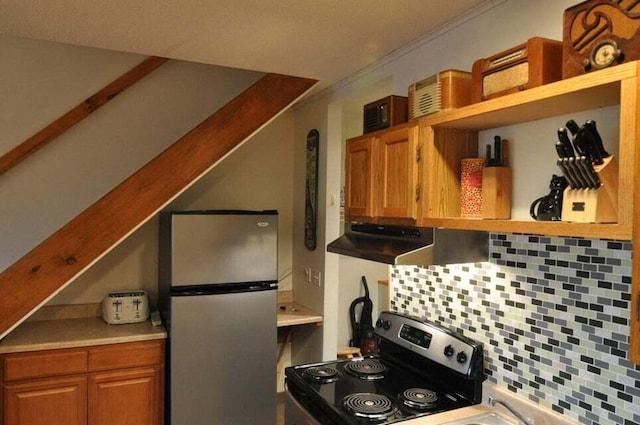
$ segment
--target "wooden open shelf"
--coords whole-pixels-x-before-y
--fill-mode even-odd
[[[522,233],[631,240],[633,231],[633,193],[635,169],[636,141],[638,134],[638,61],[621,65],[456,109],[431,115],[420,119],[421,139],[427,152],[427,165],[423,169],[423,179],[427,184],[426,196],[423,201],[419,225],[500,232]],[[452,145],[467,143],[470,138],[477,140],[479,131],[596,109],[620,104],[620,115],[618,213],[618,222],[614,224],[580,223],[465,219],[459,217],[459,184],[456,180],[459,174],[458,158],[449,154]]]
[[[631,240],[632,227],[629,225],[556,222],[549,221],[543,222],[508,220],[485,220],[477,219],[445,218],[441,219],[433,218],[423,220],[422,225],[429,227],[439,227],[455,229],[478,230],[482,231],[512,233],[527,233],[555,236],[568,236],[602,239]]]
[[[626,79],[635,78],[637,74],[637,62],[632,62],[596,72],[556,82],[456,109],[441,112],[420,119],[421,125],[472,130],[482,130],[527,122],[614,105],[621,104],[621,82]]]

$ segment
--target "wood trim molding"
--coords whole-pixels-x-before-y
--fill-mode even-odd
[[[119,185],[81,213],[27,254],[0,273],[0,339],[35,310],[114,247],[207,172],[219,161],[313,87],[317,81],[276,74],[267,74],[193,129]]]
[[[67,130],[82,120],[126,89],[165,63],[169,59],[151,56],[103,88],[26,140],[0,157],[0,175],[7,171],[14,166]]]

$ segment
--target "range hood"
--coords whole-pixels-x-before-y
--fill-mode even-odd
[[[410,227],[357,223],[346,223],[344,235],[328,244],[327,251],[348,256],[394,265],[414,265],[425,266],[488,261],[488,244],[489,236],[488,232],[421,227]]]

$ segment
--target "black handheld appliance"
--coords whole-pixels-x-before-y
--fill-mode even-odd
[[[377,344],[374,332],[372,315],[373,305],[369,295],[369,290],[366,277],[362,276],[361,280],[366,294],[362,297],[357,298],[350,304],[349,312],[352,330],[352,338],[350,342],[350,346],[361,348],[363,354],[371,354],[376,351]],[[359,322],[356,316],[359,304],[361,305]]]

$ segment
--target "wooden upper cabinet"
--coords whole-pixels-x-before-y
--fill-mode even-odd
[[[378,206],[377,216],[388,218],[404,218],[417,219],[417,208],[420,195],[420,188],[418,184],[418,163],[419,159],[418,146],[418,126],[409,126],[388,131],[380,135],[379,142],[379,158],[376,162],[380,168]]]
[[[406,218],[415,221],[418,213],[419,181],[418,164],[418,126],[405,124],[347,140],[345,167],[345,215],[351,219],[371,221],[390,219],[402,219],[406,225]]]
[[[375,177],[373,162],[375,139],[374,137],[358,137],[347,141],[345,164],[345,214],[349,217],[363,217],[372,218],[374,215],[374,197],[373,182]]]

